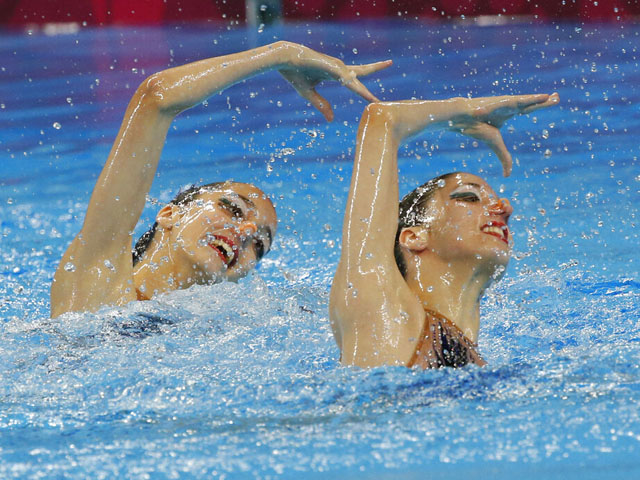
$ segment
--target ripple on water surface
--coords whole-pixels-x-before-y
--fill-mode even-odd
[[[479,342],[490,366],[422,372],[392,367],[363,370],[340,367],[326,316],[327,291],[295,283],[267,284],[256,275],[238,285],[224,284],[171,293],[158,299],[94,314],[69,314],[55,320],[15,321],[3,324],[3,411],[0,415],[4,473],[28,471],[32,462],[44,464],[57,473],[150,471],[162,468],[194,474],[252,471],[277,473],[299,470],[358,472],[382,467],[410,475],[424,465],[486,466],[530,463],[536,468],[590,464],[603,467],[624,460],[638,448],[640,420],[635,401],[639,393],[640,329],[638,319],[638,284],[627,280],[605,285],[549,272],[522,275],[490,293],[486,306],[488,320]],[[63,460],[73,456],[75,467]],[[277,292],[288,291],[284,300]]]

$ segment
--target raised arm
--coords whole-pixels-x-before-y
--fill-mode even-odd
[[[308,98],[329,120],[333,114],[329,103],[316,93],[315,86],[322,80],[334,78],[369,101],[376,98],[359,82],[358,77],[388,66],[388,62],[369,65],[347,67],[339,60],[290,42],[279,42],[247,51],[200,61],[160,72],[149,77],[138,87],[128,106],[121,126],[106,163],[93,191],[82,229],[65,254],[56,272],[51,293],[51,304],[53,317],[67,310],[89,310],[103,304],[121,304],[137,298],[132,284],[131,235],[145,206],[145,198],[153,180],[169,126],[176,115],[231,85],[249,77],[268,70],[278,69],[303,97]]]
[[[343,355],[343,363],[365,365],[405,363],[403,356],[411,355],[412,351],[405,344],[409,338],[417,338],[421,330],[424,316],[421,304],[409,288],[397,267],[394,255],[395,236],[398,223],[398,180],[397,151],[403,140],[430,127],[449,129],[483,140],[494,150],[503,164],[506,176],[511,170],[511,159],[498,130],[505,120],[518,113],[526,113],[556,103],[557,95],[532,95],[522,96],[471,99],[459,98],[442,101],[411,101],[376,103],[366,106],[359,126],[353,171],[343,226],[341,256],[331,289],[330,316],[335,336]]]

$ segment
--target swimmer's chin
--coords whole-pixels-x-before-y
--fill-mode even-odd
[[[258,262],[252,263],[245,266],[237,266],[232,269],[226,269],[222,272],[211,272],[207,277],[203,276],[195,283],[202,285],[213,285],[226,282],[237,283],[242,279],[246,277],[255,270],[255,266]]]

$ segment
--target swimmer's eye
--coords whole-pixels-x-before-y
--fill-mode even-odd
[[[471,192],[455,192],[457,193],[452,193],[450,196],[451,199],[464,201],[467,202],[476,202],[480,201],[480,198],[475,193]]]
[[[264,242],[259,238],[254,238],[253,240],[255,248],[256,258],[258,260],[259,260],[264,256],[265,252]]]
[[[241,219],[245,217],[243,210],[236,204],[225,198],[220,198],[218,204],[224,209],[230,212],[233,216]]]

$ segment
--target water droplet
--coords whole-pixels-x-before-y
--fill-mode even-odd
[[[288,147],[281,149],[281,154],[284,156],[292,155],[295,154],[295,150],[292,148]]]
[[[546,149],[544,153],[544,155],[547,159],[548,158],[552,155],[552,153],[550,149]]]
[[[73,263],[69,262],[67,262],[64,266],[64,270],[68,272],[75,272],[76,267],[75,266]]]
[[[61,124],[58,122],[54,122],[52,126],[54,126],[52,127],[58,130],[61,129]]]
[[[353,53],[357,55],[358,53],[358,52],[357,48],[353,48]]]

